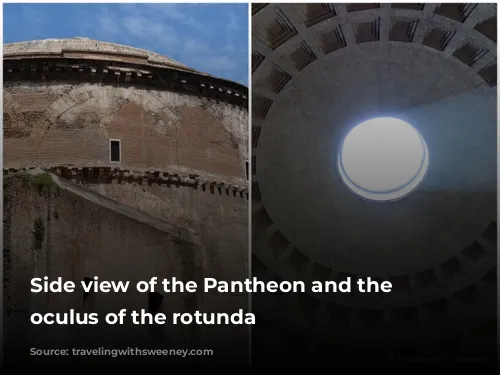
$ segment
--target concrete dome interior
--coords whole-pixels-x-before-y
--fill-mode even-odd
[[[291,296],[284,302],[254,298],[254,308],[277,330],[283,329],[298,337],[318,335],[342,343],[354,343],[372,339],[411,344],[416,336],[441,341],[472,336],[482,327],[493,327],[496,307],[496,146],[497,139],[496,82],[496,4],[259,4],[253,6],[252,96],[253,114],[252,143],[253,263],[254,273],[264,278],[316,280],[370,277],[393,282],[393,291],[387,295],[373,294]],[[395,117],[411,124],[425,140],[431,160],[422,183],[405,198],[389,204],[377,204],[361,198],[347,189],[337,171],[336,157],[347,132],[362,121],[379,117]],[[480,318],[474,319],[467,312],[470,305],[481,306]],[[293,311],[287,319],[278,314],[277,306],[284,311]],[[332,319],[335,310],[343,319]],[[308,323],[298,323],[306,315]],[[453,313],[460,310],[461,319]]]

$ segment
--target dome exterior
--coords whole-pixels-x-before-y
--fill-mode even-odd
[[[177,68],[183,70],[195,72],[194,70],[174,60],[156,53],[141,49],[123,45],[95,40],[83,37],[74,37],[76,38],[58,39],[47,39],[30,41],[13,43],[4,45],[4,59],[28,59],[48,57],[57,58],[69,58],[84,57],[99,60],[110,60],[120,62],[140,63],[146,65],[161,67]]]

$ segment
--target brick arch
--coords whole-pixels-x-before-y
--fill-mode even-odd
[[[238,115],[231,112],[229,106],[220,106],[217,102],[209,101],[210,102],[203,103],[203,107],[212,118],[220,120],[223,120],[228,118],[236,120],[241,121],[240,117],[245,117],[245,112],[241,108],[238,112]]]
[[[153,95],[143,91],[139,93],[135,91],[130,91],[124,88],[106,87],[96,87],[92,88],[86,87],[79,87],[63,95],[51,104],[51,106],[46,110],[45,114],[50,123],[54,124],[60,116],[76,105],[82,104],[93,98],[102,98],[102,97],[126,99],[158,115],[165,114],[177,122],[178,116],[172,110]]]
[[[234,123],[237,123],[239,127],[245,127],[245,133],[248,125],[248,117],[247,112],[241,109],[235,113],[236,112],[229,110],[232,108],[229,106],[218,106],[216,102],[209,102],[207,103],[203,103],[202,107],[207,113],[210,117],[216,120],[221,122],[225,128],[229,133],[233,133],[234,129]]]
[[[219,106],[215,103],[209,103],[202,108],[205,109],[210,117],[216,120],[221,122],[227,131],[232,134],[234,130],[233,125],[235,122],[240,127],[245,127],[245,130],[248,126],[248,119],[247,115],[245,111],[241,110],[236,113],[231,111],[229,106]],[[246,147],[246,143],[244,146]]]
[[[4,106],[8,106],[9,105],[15,100],[12,94],[10,94],[10,92],[5,89],[3,91],[3,100]]]
[[[11,119],[9,113],[5,112],[3,114],[3,128],[7,130],[12,128]]]
[[[21,108],[19,104],[13,95],[8,91],[4,88],[3,92],[4,130],[8,132],[13,131],[19,132],[20,131],[24,131],[25,127],[25,123]],[[8,119],[7,124],[4,120]]]

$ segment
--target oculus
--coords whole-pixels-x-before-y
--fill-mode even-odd
[[[429,153],[424,139],[416,129],[406,122],[396,118],[388,117],[381,117],[365,121],[356,126],[348,133],[343,142],[338,157],[338,167],[340,175],[345,185],[354,193],[368,200],[381,202],[394,201],[405,197],[416,189],[424,179],[429,163]]]

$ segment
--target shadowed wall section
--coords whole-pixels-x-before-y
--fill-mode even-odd
[[[75,186],[60,184],[25,174],[6,176],[5,183],[4,267],[6,308],[6,344],[10,354],[23,357],[31,347],[125,347],[134,345],[151,346],[152,334],[150,327],[128,324],[124,327],[111,326],[104,323],[104,313],[117,312],[123,308],[131,310],[148,309],[148,294],[136,293],[134,285],[146,275],[156,276],[160,279],[174,277],[185,280],[200,280],[202,273],[200,246],[194,243],[188,230],[176,227],[95,194],[80,190]],[[127,293],[92,293],[87,297],[79,287],[72,293],[51,293],[31,294],[30,278],[44,276],[52,280],[58,277],[79,283],[87,278],[98,276],[99,280],[130,281],[132,286]],[[67,312],[71,309],[80,312],[98,312],[103,324],[82,326],[47,325],[35,326],[29,322],[30,313]],[[182,346],[198,346],[202,333],[194,326],[169,326],[153,328],[164,333],[158,339],[165,344],[172,340]],[[181,294],[165,296],[168,301],[162,310],[166,313],[191,311],[202,307],[199,294]],[[184,342],[178,342],[184,336]]]

